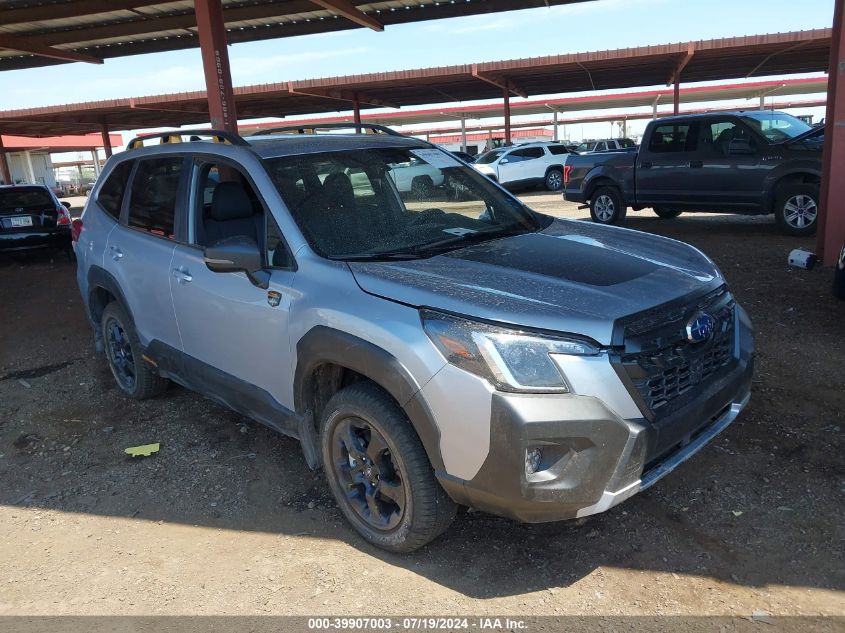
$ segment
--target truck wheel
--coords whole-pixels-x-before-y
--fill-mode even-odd
[[[775,204],[775,218],[780,230],[790,235],[801,236],[811,235],[815,233],[818,214],[819,189],[817,185],[795,183],[782,188],[778,193]]]
[[[113,375],[119,387],[128,395],[136,399],[146,399],[160,394],[166,389],[168,382],[153,372],[143,360],[141,346],[130,319],[122,306],[112,301],[104,310],[101,321],[106,356]]]
[[[545,177],[545,188],[549,191],[558,191],[561,189],[563,182],[563,172],[559,169],[555,168],[548,171]]]
[[[421,442],[398,404],[378,386],[369,382],[358,382],[337,392],[326,405],[321,426],[321,449],[324,470],[331,490],[343,514],[363,538],[381,548],[394,552],[410,552],[430,542],[446,530],[456,515],[456,505],[439,485]]]
[[[626,217],[627,209],[623,203],[619,190],[614,187],[606,186],[608,187],[601,187],[594,192],[590,201],[590,211],[592,220],[597,223],[604,224],[618,224]]]
[[[678,217],[683,211],[663,208],[661,207],[654,207],[653,210],[657,216],[663,219],[672,219]]]
[[[413,179],[411,185],[411,191],[414,198],[419,200],[431,198],[434,188],[432,179],[428,176],[418,176]]]

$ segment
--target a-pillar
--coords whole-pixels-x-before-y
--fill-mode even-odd
[[[111,141],[108,128],[106,124],[101,125],[101,133],[106,160],[107,159],[112,156],[112,150]]]
[[[10,169],[7,156],[4,150],[2,135],[0,135],[0,177],[2,177],[4,184],[13,184],[12,181]]]
[[[227,47],[227,38],[222,9],[221,0],[195,0],[194,4],[201,52],[206,83],[210,122],[212,128],[237,133],[237,117]]]
[[[510,92],[506,87],[503,92],[504,119],[505,137],[504,141],[507,146],[511,145],[511,121],[510,98]]]
[[[845,171],[845,24],[843,24],[843,2],[835,3],[829,67],[820,199],[820,212],[817,239],[817,251],[825,265],[833,265],[837,260],[840,250],[845,242],[845,178],[840,177]]]

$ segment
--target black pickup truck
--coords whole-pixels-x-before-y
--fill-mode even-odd
[[[740,111],[662,118],[648,123],[639,152],[614,152],[585,155],[569,155],[564,170],[565,200],[589,204],[593,222],[615,225],[624,220],[628,207],[639,210],[650,206],[660,218],[673,218],[686,211],[756,214],[774,213],[777,223],[784,232],[795,235],[808,235],[816,231],[824,128],[812,128],[795,117],[778,111]]]

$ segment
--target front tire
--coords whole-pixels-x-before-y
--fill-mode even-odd
[[[778,193],[775,203],[775,219],[781,231],[788,234],[798,236],[806,236],[813,235],[816,231],[819,208],[819,187],[811,184],[795,184],[783,187]]]
[[[678,210],[668,209],[660,207],[652,207],[655,214],[662,219],[673,219],[681,215],[682,211]]]
[[[618,189],[614,187],[607,186],[598,188],[593,194],[590,203],[590,212],[592,220],[597,223],[611,225],[619,224],[623,221],[627,213],[627,209],[624,205],[621,195]]]
[[[106,306],[102,315],[101,324],[107,360],[115,380],[122,391],[133,398],[141,400],[158,395],[166,389],[168,382],[154,373],[142,358],[142,348],[131,321],[123,307],[115,301]]]
[[[555,168],[548,171],[545,177],[545,188],[549,191],[558,191],[562,188],[563,182],[563,174],[561,170]]]
[[[369,382],[359,382],[337,392],[326,405],[321,426],[321,450],[324,470],[331,490],[344,516],[365,540],[387,551],[406,553],[424,546],[445,531],[455,517],[457,507],[437,482],[423,446],[404,413],[395,401],[378,386]]]

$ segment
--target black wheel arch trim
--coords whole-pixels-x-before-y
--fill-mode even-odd
[[[84,304],[85,312],[94,331],[95,344],[98,351],[102,351],[102,333],[99,318],[101,314],[96,314],[94,309],[95,291],[99,289],[105,290],[115,298],[125,311],[130,321],[130,325],[135,328],[134,318],[131,310],[118,282],[114,276],[100,266],[92,265],[89,269],[87,274],[88,284],[88,295]]]
[[[765,201],[764,208],[774,212],[779,189],[792,183],[792,182],[805,181],[809,178],[814,179],[820,182],[822,172],[807,168],[797,168],[790,171],[774,175],[767,187],[765,194]]]
[[[343,331],[321,325],[310,329],[297,343],[297,363],[294,378],[294,404],[297,414],[301,416],[309,415],[309,395],[313,392],[315,371],[323,364],[333,364],[353,371],[376,383],[395,399],[407,416],[421,441],[433,467],[438,474],[445,470],[440,450],[440,434],[432,413],[420,393],[421,386],[395,356],[373,343]]]

